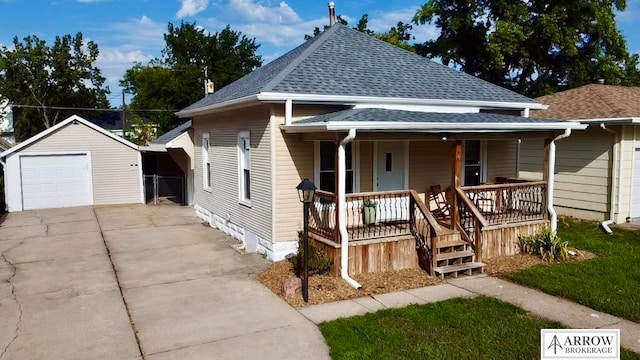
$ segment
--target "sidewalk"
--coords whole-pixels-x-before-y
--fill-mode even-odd
[[[620,329],[621,339],[621,346],[640,354],[640,324],[636,323],[594,310],[567,300],[550,295],[494,277],[480,276],[448,280],[446,284],[384,294],[350,300],[311,306],[299,310],[301,314],[317,324],[339,318],[360,315],[386,308],[395,308],[402,307],[412,304],[423,304],[440,301],[457,297],[471,297],[479,295],[493,297],[520,307],[538,316],[561,323],[572,328],[599,328]]]

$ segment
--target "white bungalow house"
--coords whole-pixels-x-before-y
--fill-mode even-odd
[[[335,260],[336,272],[356,286],[348,274],[421,266],[436,275],[466,273],[482,268],[481,258],[516,252],[516,234],[536,231],[540,226],[554,224],[551,181],[555,140],[585,126],[577,123],[529,118],[529,111],[546,107],[528,98],[434,62],[336,23],[319,35],[277,59],[177,113],[180,117],[192,119],[195,162],[194,208],[199,217],[242,241],[247,250],[262,252],[275,262],[296,251],[304,214],[295,188],[302,179],[311,179],[319,189],[312,209],[310,231]],[[547,171],[542,181],[522,183],[517,178],[518,138],[546,139]],[[428,206],[429,189],[434,185],[450,189],[447,198],[450,209],[433,216]]]

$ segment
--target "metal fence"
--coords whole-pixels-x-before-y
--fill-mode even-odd
[[[154,175],[144,175],[145,199],[146,203],[151,203],[152,201],[154,205],[165,204],[173,204],[186,205],[186,192],[185,179],[182,177],[160,176],[154,174]]]

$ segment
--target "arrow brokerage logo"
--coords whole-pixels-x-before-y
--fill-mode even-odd
[[[541,359],[605,359],[609,360],[620,359],[620,329],[541,329]]]

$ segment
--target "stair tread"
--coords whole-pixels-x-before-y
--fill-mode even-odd
[[[437,259],[438,261],[458,258],[462,258],[470,256],[473,256],[475,253],[471,250],[467,250],[465,251],[458,251],[445,253],[441,253],[437,254]]]
[[[486,266],[484,263],[478,262],[468,262],[466,263],[453,265],[449,265],[437,267],[435,269],[436,272],[441,273],[448,273],[452,272],[472,269],[479,268]]]
[[[453,240],[451,241],[446,241],[438,242],[436,245],[438,248],[463,245],[468,245],[468,243],[462,240]]]

